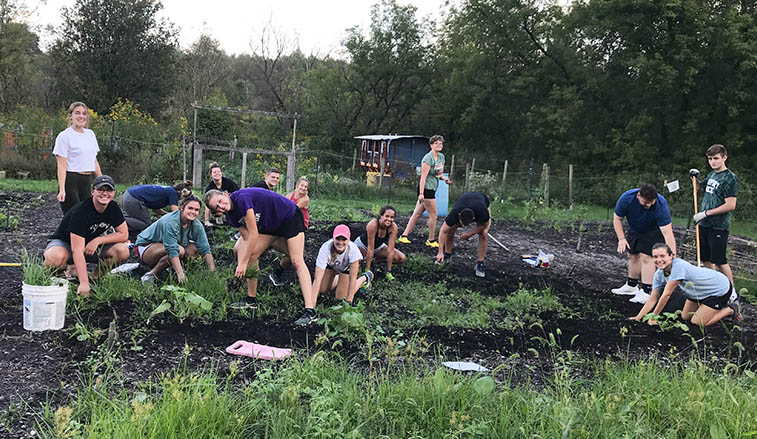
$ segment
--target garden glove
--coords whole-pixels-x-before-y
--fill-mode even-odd
[[[689,172],[690,177],[698,177],[699,175],[699,170],[695,168],[691,168]]]
[[[697,224],[702,221],[705,217],[707,217],[706,211],[703,211],[698,213],[693,216],[694,223]]]

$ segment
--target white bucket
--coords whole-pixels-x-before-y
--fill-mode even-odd
[[[66,301],[69,287],[68,282],[63,279],[53,278],[53,285],[49,286],[42,286],[28,285],[22,282],[23,308],[23,326],[25,330],[35,331],[54,330],[59,330],[64,326]]]

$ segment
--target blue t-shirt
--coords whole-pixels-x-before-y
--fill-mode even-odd
[[[697,267],[684,260],[675,257],[672,262],[671,272],[669,276],[665,276],[664,270],[658,269],[655,273],[653,280],[653,290],[662,290],[668,281],[681,281],[680,286],[687,298],[691,300],[702,300],[708,297],[719,296],[729,293],[730,289],[730,282],[726,276],[718,271],[707,268]]]
[[[174,205],[178,206],[178,195],[175,189],[171,186],[149,185],[139,185],[130,187],[127,191],[133,197],[145,203],[146,206],[151,209],[159,209],[169,205]]]
[[[255,213],[257,226],[259,233],[269,234],[277,230],[283,222],[293,217],[297,208],[295,203],[283,196],[277,193],[266,189],[254,188],[245,188],[234,192],[230,195],[233,205],[233,209],[226,213],[228,223],[236,228],[245,225],[244,219],[248,210],[253,209]]]
[[[627,219],[630,230],[639,233],[645,233],[657,228],[665,226],[671,223],[671,218],[668,203],[662,195],[658,194],[656,203],[648,209],[645,208],[638,202],[637,195],[640,189],[636,188],[627,191],[621,195],[616,204],[614,211],[619,217]]]

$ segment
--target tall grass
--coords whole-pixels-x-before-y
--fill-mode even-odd
[[[346,363],[318,354],[308,358],[292,358],[283,366],[257,364],[255,381],[237,386],[239,365],[234,362],[226,380],[211,372],[200,373],[176,372],[144,384],[137,391],[105,387],[107,380],[82,389],[75,399],[58,407],[49,407],[43,419],[43,437],[122,438],[150,438],[187,437],[197,438],[294,437],[383,437],[387,438],[520,437],[751,437],[757,429],[757,381],[752,373],[736,376],[724,375],[695,362],[687,367],[662,368],[655,360],[638,362],[597,362],[594,367],[595,380],[577,381],[558,373],[543,389],[507,382],[496,384],[491,378],[454,373],[443,368],[426,370],[419,378],[417,371],[391,368],[370,374],[352,370]]]

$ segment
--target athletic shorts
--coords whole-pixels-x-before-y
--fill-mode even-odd
[[[664,243],[665,241],[663,236],[659,228],[654,228],[656,229],[641,233],[629,230],[626,236],[630,249],[629,254],[637,254],[641,253],[652,256],[652,247],[657,243]]]
[[[134,249],[135,249],[135,253],[139,261],[143,263],[143,256],[144,254],[149,248],[153,243],[148,243],[150,244],[136,246]]]
[[[726,250],[729,231],[704,227],[700,227],[700,255],[703,262],[710,262],[719,265],[727,264]]]
[[[431,189],[424,189],[423,194],[424,198],[427,199],[435,199],[435,197],[436,191]],[[417,191],[419,195],[421,194],[419,193],[421,192]]]
[[[705,305],[709,307],[714,309],[719,310],[723,309],[728,306],[731,294],[731,289],[730,287],[726,293],[718,296],[711,296],[706,298],[702,300],[696,301],[699,305]]]
[[[367,251],[367,245],[363,243],[362,243],[360,235],[354,242],[359,248]],[[382,243],[382,245],[377,248],[374,248],[373,256],[376,256],[379,251],[384,248],[388,247],[388,243]]]
[[[259,233],[273,236],[282,237],[288,240],[296,236],[300,233],[304,233],[306,230],[304,223],[304,217],[302,211],[297,207],[293,216],[280,224],[279,228],[273,231],[259,231]]]
[[[90,263],[97,263],[104,258],[107,252],[115,243],[100,245],[97,250],[91,255],[85,255],[85,260]],[[62,240],[58,239],[51,239],[48,243],[45,250],[49,249],[53,247],[62,247],[66,249],[69,255],[68,264],[73,264],[73,255],[72,250],[70,244]]]

